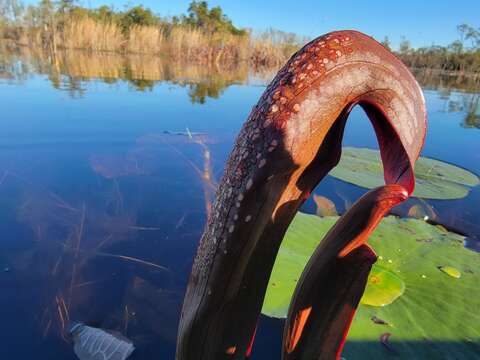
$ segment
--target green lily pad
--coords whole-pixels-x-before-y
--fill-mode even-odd
[[[388,359],[395,355],[399,359],[476,359],[480,351],[480,286],[480,271],[476,266],[480,261],[480,255],[463,247],[464,237],[444,230],[417,219],[403,219],[389,215],[381,223],[368,241],[379,257],[371,272],[386,271],[402,280],[404,286],[403,293],[385,306],[373,306],[365,304],[364,298],[359,306],[348,336],[346,345],[342,356],[347,359]],[[290,226],[283,241],[272,273],[262,311],[266,315],[280,318],[285,317],[297,281],[309,258],[320,241],[339,217],[320,217],[299,213]],[[441,272],[438,268],[447,264],[462,273],[461,278],[455,280]],[[387,346],[379,340],[384,333],[390,333]],[[372,294],[372,285],[369,281],[365,294]],[[381,319],[389,325],[379,325],[372,318]]]
[[[383,306],[391,304],[393,302],[404,293],[405,289],[404,281],[394,273],[379,265],[374,265],[370,273],[365,291],[361,299],[361,304],[373,306]]]
[[[453,199],[462,198],[466,196],[471,188],[480,184],[480,180],[478,176],[462,168],[440,161],[424,157],[420,157],[415,166],[416,185],[413,196],[431,199]],[[384,185],[383,172],[383,167],[380,156],[380,151],[371,149],[346,147],[342,151],[342,157],[340,163],[328,174],[334,177],[353,184],[370,189]]]

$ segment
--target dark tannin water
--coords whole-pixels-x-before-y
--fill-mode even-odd
[[[136,349],[131,359],[173,359],[179,313],[193,257],[206,220],[208,207],[237,133],[268,82],[271,72],[249,73],[248,69],[210,69],[163,63],[157,59],[67,54],[54,61],[38,54],[3,54],[0,58],[0,338],[0,359],[76,359],[67,332],[69,323],[75,321],[120,332],[135,343]],[[436,78],[424,88],[429,118],[429,130],[423,155],[446,161],[480,174],[480,119],[479,96],[471,87],[466,90],[449,90],[442,79]],[[477,185],[466,197],[456,200],[427,200],[438,215],[438,223],[469,236],[469,247],[477,250],[480,236],[480,189]],[[283,321],[262,317],[253,353],[253,359],[279,359]],[[373,130],[362,110],[356,107],[348,122],[343,145],[378,148]],[[367,190],[327,176],[315,191],[334,201],[341,212]],[[308,199],[302,211],[315,212],[314,202]],[[413,199],[397,210],[404,213],[418,200]]]

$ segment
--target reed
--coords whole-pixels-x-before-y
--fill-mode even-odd
[[[284,63],[291,55],[285,52],[283,48],[268,38],[258,38],[256,39],[252,39],[250,44],[249,51],[249,59],[252,65],[259,66],[269,67],[274,66],[278,66]]]
[[[248,50],[249,38],[245,35],[235,35],[223,33],[206,33],[198,29],[180,26],[172,28],[168,33],[165,33],[165,38],[164,42],[169,45],[167,47],[167,52],[172,58],[205,63],[239,62],[248,58],[249,48]]]
[[[164,47],[165,38],[161,28],[157,26],[140,26],[136,25],[131,28],[127,36],[125,51],[129,53],[144,54],[154,54],[156,55],[161,54]]]
[[[57,46],[66,49],[82,49],[92,51],[118,51],[122,49],[125,39],[119,27],[115,24],[96,21],[94,19],[86,18],[65,22],[60,31],[56,32],[56,40]]]
[[[285,62],[297,47],[288,49],[286,45],[274,40],[268,36],[254,37],[247,33],[239,35],[223,32],[206,32],[195,27],[178,25],[169,26],[161,25],[132,25],[126,32],[118,23],[101,21],[88,17],[77,18],[69,19],[55,25],[54,32],[51,28],[27,27],[15,32],[15,36],[10,35],[9,41],[14,41],[17,45],[43,48],[55,52],[62,50],[83,50],[99,52],[114,52],[124,54],[132,54],[153,55],[171,58],[176,61],[187,61],[210,65],[248,63],[255,66],[277,66]]]

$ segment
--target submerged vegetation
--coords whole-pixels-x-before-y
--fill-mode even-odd
[[[249,29],[239,28],[228,17],[219,6],[210,7],[206,1],[191,1],[186,14],[170,17],[163,17],[140,5],[118,10],[113,7],[104,5],[97,8],[88,8],[78,5],[76,0],[42,0],[36,5],[23,5],[20,0],[0,0],[0,39],[14,46],[24,46],[40,48],[56,56],[60,50],[79,49],[100,52],[113,52],[125,54],[144,54],[167,57],[177,61],[192,61],[205,64],[235,64],[246,62],[256,66],[277,67],[284,63],[290,56],[309,39],[292,34],[271,29],[262,33],[255,33]],[[480,68],[480,30],[466,24],[458,25],[459,39],[447,46],[433,46],[414,49],[406,38],[401,42],[397,54],[404,62],[414,70],[427,69],[437,76],[438,72],[459,74],[465,77],[473,77],[478,83]],[[390,42],[387,37],[382,41],[385,46],[390,47]]]

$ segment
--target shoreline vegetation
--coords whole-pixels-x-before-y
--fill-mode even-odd
[[[74,1],[63,0],[58,2],[43,0],[37,5],[24,7],[18,0],[0,0],[0,39],[11,46],[40,48],[56,56],[60,50],[84,50],[92,52],[151,55],[166,57],[172,60],[208,64],[237,64],[244,61],[256,66],[278,67],[309,39],[294,34],[271,29],[255,35],[251,30],[236,28],[220,7],[209,8],[207,2],[191,1],[187,14],[166,18],[155,14],[149,9],[139,5],[119,12],[108,6],[90,9],[75,5]]]
[[[235,66],[244,62],[254,68],[278,68],[309,39],[293,34],[271,29],[260,33],[236,27],[220,7],[209,7],[207,1],[192,1],[186,14],[170,17],[163,17],[140,5],[119,10],[104,5],[93,9],[80,6],[75,0],[42,0],[36,5],[25,6],[18,0],[0,0],[0,42],[7,48],[32,48],[48,53],[54,63],[65,51],[78,50],[97,53],[113,53],[125,55],[140,55],[157,56],[184,63],[190,62],[211,66]],[[407,38],[401,41],[398,51],[394,51],[411,70],[444,75],[466,77],[475,82],[480,82],[480,30],[464,24],[457,26],[459,39],[448,45],[412,48]],[[387,36],[381,42],[390,49],[390,41]]]

